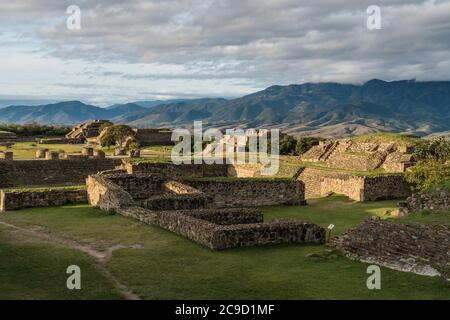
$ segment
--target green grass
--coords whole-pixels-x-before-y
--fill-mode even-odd
[[[450,299],[450,283],[440,278],[431,278],[382,268],[382,290],[368,290],[366,286],[366,264],[349,260],[328,246],[308,245],[290,245],[236,249],[214,252],[184,238],[159,228],[145,225],[134,220],[115,215],[111,215],[85,205],[29,209],[1,214],[0,219],[17,225],[29,227],[37,225],[57,235],[62,235],[83,243],[88,243],[100,250],[115,244],[143,244],[143,249],[122,249],[115,252],[108,266],[113,275],[143,298],[150,299]],[[68,264],[84,262],[73,258],[77,254],[67,249],[53,250],[53,246],[41,247],[28,237],[30,249],[23,251],[23,246],[1,233],[0,244],[5,252],[11,252],[6,260],[0,258],[0,270],[6,270],[7,290],[0,281],[0,297],[35,298],[41,299],[51,296],[67,297],[71,294],[54,285],[55,277],[61,277],[60,270]],[[335,224],[334,235],[356,226],[371,215],[383,215],[385,211],[395,209],[396,201],[386,201],[366,203],[356,203],[340,196],[326,198],[308,200],[308,206],[277,206],[264,208],[265,219],[287,218],[307,220],[326,226],[330,223]],[[90,264],[86,256],[86,267],[93,278],[89,281],[99,290],[106,288],[101,277]],[[23,294],[30,288],[29,279],[35,276],[42,280],[33,284],[33,289],[27,294]],[[83,291],[76,298],[91,298],[95,292]],[[27,256],[32,253],[29,268],[13,268],[17,266],[27,265]],[[97,298],[106,297],[106,292],[97,292]],[[318,257],[306,257],[311,253],[316,253]]]
[[[4,188],[2,190],[13,192],[43,192],[61,190],[84,190],[86,189],[86,185],[74,185],[66,186],[62,185],[64,186],[32,186],[34,187],[26,186],[20,186],[16,187]]]
[[[0,146],[0,151],[12,151],[14,154],[14,159],[35,159],[35,154],[37,150],[45,148],[51,151],[63,151],[70,154],[81,154],[82,148],[86,145],[80,144],[39,144],[36,142],[19,142],[14,144],[11,148],[7,148],[3,146]],[[112,149],[110,150],[104,149],[107,155],[111,155],[114,150]]]
[[[91,258],[78,251],[21,236],[0,225],[0,300],[11,299],[86,299],[121,299],[120,295],[96,266]],[[68,290],[66,286],[67,277],[66,270],[69,265],[78,265],[81,269],[81,290]]]
[[[412,213],[407,216],[396,219],[396,221],[403,223],[414,224],[438,224],[450,226],[450,211],[437,212],[425,211],[425,210],[420,212]]]

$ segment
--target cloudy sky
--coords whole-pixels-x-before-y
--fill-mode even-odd
[[[210,96],[233,97],[253,92],[274,84],[284,84],[326,81],[362,83],[372,78],[388,80],[408,79],[427,80],[450,80],[450,0],[411,1],[407,0],[277,0],[77,0],[1,0],[0,5],[0,99],[21,99],[26,98],[60,100],[76,99],[100,105],[144,99]],[[77,5],[81,10],[81,30],[70,30],[65,23],[70,15],[66,12],[69,5]],[[381,10],[381,30],[368,30],[367,23],[369,5],[377,5]]]

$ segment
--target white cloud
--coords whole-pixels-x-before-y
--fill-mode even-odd
[[[390,80],[409,78],[424,80],[447,80],[450,73],[450,1],[411,1],[397,0],[385,1],[347,0],[300,0],[261,1],[203,0],[127,1],[109,0],[77,1],[82,10],[82,31],[69,31],[65,26],[65,8],[74,1],[46,0],[31,0],[24,2],[0,3],[0,26],[34,44],[26,54],[20,46],[20,52],[29,56],[17,55],[16,63],[22,58],[25,64],[15,63],[0,67],[1,74],[14,75],[15,82],[2,81],[0,93],[10,94],[9,90],[16,90],[22,78],[24,94],[42,90],[62,96],[71,94],[99,100],[131,99],[144,92],[193,95],[235,95],[247,93],[274,84],[298,83],[308,81],[334,81],[361,82],[374,77]],[[370,31],[366,27],[366,8],[372,4],[381,6],[383,29]],[[0,34],[0,58],[17,53],[19,46],[11,42],[11,38]],[[24,67],[30,60],[41,65],[36,67]],[[82,88],[87,82],[92,88]],[[74,85],[57,85],[53,83]]]

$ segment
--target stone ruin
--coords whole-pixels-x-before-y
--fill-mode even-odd
[[[332,140],[322,141],[302,155],[300,159],[305,162],[322,163],[331,168],[343,169],[357,171],[369,171],[383,168],[385,172],[396,173],[405,172],[407,168],[414,165],[412,154],[415,149],[411,146],[400,145],[395,143],[372,143],[354,142],[348,138],[344,140]]]
[[[298,181],[271,181],[270,189],[263,181],[237,181],[233,180],[216,182],[222,185],[212,188],[214,184],[213,180],[208,181],[208,188],[198,190],[195,179],[169,180],[173,175],[166,176],[153,173],[149,174],[137,173],[131,174],[116,170],[90,176],[87,180],[87,190],[89,203],[104,210],[113,210],[123,215],[137,219],[145,223],[158,226],[188,238],[200,244],[215,250],[239,247],[288,243],[325,243],[325,231],[322,227],[308,222],[292,220],[264,222],[260,209],[250,208],[250,206],[269,204],[304,204],[303,184]],[[234,199],[234,201],[224,201],[223,193],[228,195],[227,199]],[[228,190],[221,189],[228,182]]]
[[[332,241],[348,258],[364,262],[384,266],[396,270],[431,276],[443,276],[450,280],[450,227],[442,225],[413,225],[380,220],[377,216],[365,221],[362,225],[350,230],[339,236],[332,239]]]
[[[71,139],[82,140],[83,142],[87,141],[88,138],[93,138],[97,137],[100,133],[100,127],[104,124],[112,123],[108,120],[94,120],[92,121],[88,121],[80,124],[74,127],[66,136],[67,139]]]
[[[358,201],[369,201],[398,198],[405,198],[411,194],[411,189],[403,174],[408,168],[414,165],[412,154],[414,150],[413,146],[408,146],[395,143],[377,143],[355,142],[350,139],[321,141],[318,146],[314,146],[300,157],[301,161],[305,162],[304,166],[294,175],[305,184],[307,197],[325,196],[332,192],[346,195],[351,199]]]
[[[418,212],[424,210],[429,211],[442,212],[450,210],[450,191],[446,189],[442,188],[438,188],[432,192],[428,193],[417,193],[410,196],[405,201],[399,202],[399,208],[397,211],[391,212],[391,215],[396,216],[404,216],[408,215],[413,212]]]

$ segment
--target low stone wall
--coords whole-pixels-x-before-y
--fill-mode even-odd
[[[284,180],[242,179],[231,179],[215,180],[191,179],[183,181],[187,184],[201,191],[213,199],[215,206],[220,207],[253,206],[276,205],[294,205],[305,204],[304,197],[304,187],[303,183],[299,181],[283,179]]]
[[[194,209],[198,209],[205,208],[209,205],[212,205],[211,199],[201,193],[197,194],[163,194],[155,196],[150,197],[142,202],[142,207],[153,210],[175,210]]]
[[[369,171],[378,168],[383,162],[387,154],[382,152],[377,152],[369,153],[362,155],[341,152],[337,153],[337,152],[331,155],[327,160],[327,164],[329,167],[336,168],[361,171]]]
[[[162,194],[164,182],[160,175],[139,174],[135,174],[131,175],[126,173],[108,173],[104,175],[113,182],[122,188],[127,192],[135,199],[144,199],[156,195]]]
[[[450,211],[450,193],[448,190],[440,189],[436,190],[436,191],[429,193],[414,194],[407,198],[406,201],[400,203],[399,214],[401,216],[406,215],[412,212],[417,212],[422,210],[441,211]]]
[[[330,193],[334,193],[346,195],[351,199],[357,201],[364,201],[363,195],[364,189],[365,181],[364,177],[350,176],[343,176],[335,178],[329,178],[325,177],[321,180],[320,191],[320,195],[326,195]]]
[[[219,250],[247,246],[252,246],[300,243],[318,243],[320,244],[325,242],[325,230],[320,226],[306,222],[292,220],[280,221],[276,221],[269,223],[252,223],[230,224],[224,223],[218,224],[190,215],[185,212],[174,211],[170,212],[163,212],[159,214],[158,225],[173,232],[184,236],[196,242],[215,250]],[[220,211],[225,209],[217,209]]]
[[[305,168],[298,177],[298,180],[303,181],[305,185],[305,193],[307,197],[317,197],[324,196],[332,192],[345,195],[351,199],[357,201],[372,201],[386,199],[405,198],[411,194],[410,187],[402,174],[396,175],[374,176],[360,176],[311,168]]]
[[[64,185],[76,185],[83,184],[88,175],[97,173],[101,171],[113,169],[121,164],[121,160],[115,159],[84,159],[83,161],[73,160],[26,160],[0,161],[0,188],[19,186]]]
[[[131,195],[122,188],[104,176],[100,175],[92,175],[87,178],[86,182],[87,188],[88,200],[91,205],[98,207],[103,210],[114,210],[116,211],[120,209],[129,207],[133,205],[133,199]]]
[[[168,130],[158,129],[135,129],[135,138],[141,146],[164,145],[172,145],[175,143],[171,140],[172,132]]]
[[[372,201],[379,200],[400,198],[404,198],[408,197],[411,193],[411,189],[409,185],[402,174],[399,175],[373,176],[364,177],[364,187],[362,196],[360,201]]]
[[[57,189],[37,190],[31,190],[0,190],[0,211],[7,211],[33,207],[37,207],[58,206],[68,204],[87,203],[87,194],[86,190]]]
[[[244,177],[242,178],[251,177],[256,177],[260,172],[262,167],[261,164],[230,164],[228,168],[228,176],[235,177]]]
[[[432,276],[442,274],[447,277],[450,276],[450,228],[442,225],[411,225],[379,220],[371,219],[366,221],[359,227],[349,231],[331,240],[348,258],[359,260],[364,262],[373,263],[397,270]]]
[[[217,165],[198,164],[200,165],[192,164],[187,164],[177,165],[170,163],[148,163],[144,162],[140,163],[131,163],[129,162],[123,166],[129,174],[161,174],[165,179],[178,180],[187,177],[224,177],[228,175],[228,165],[224,164],[222,165],[216,164]]]

